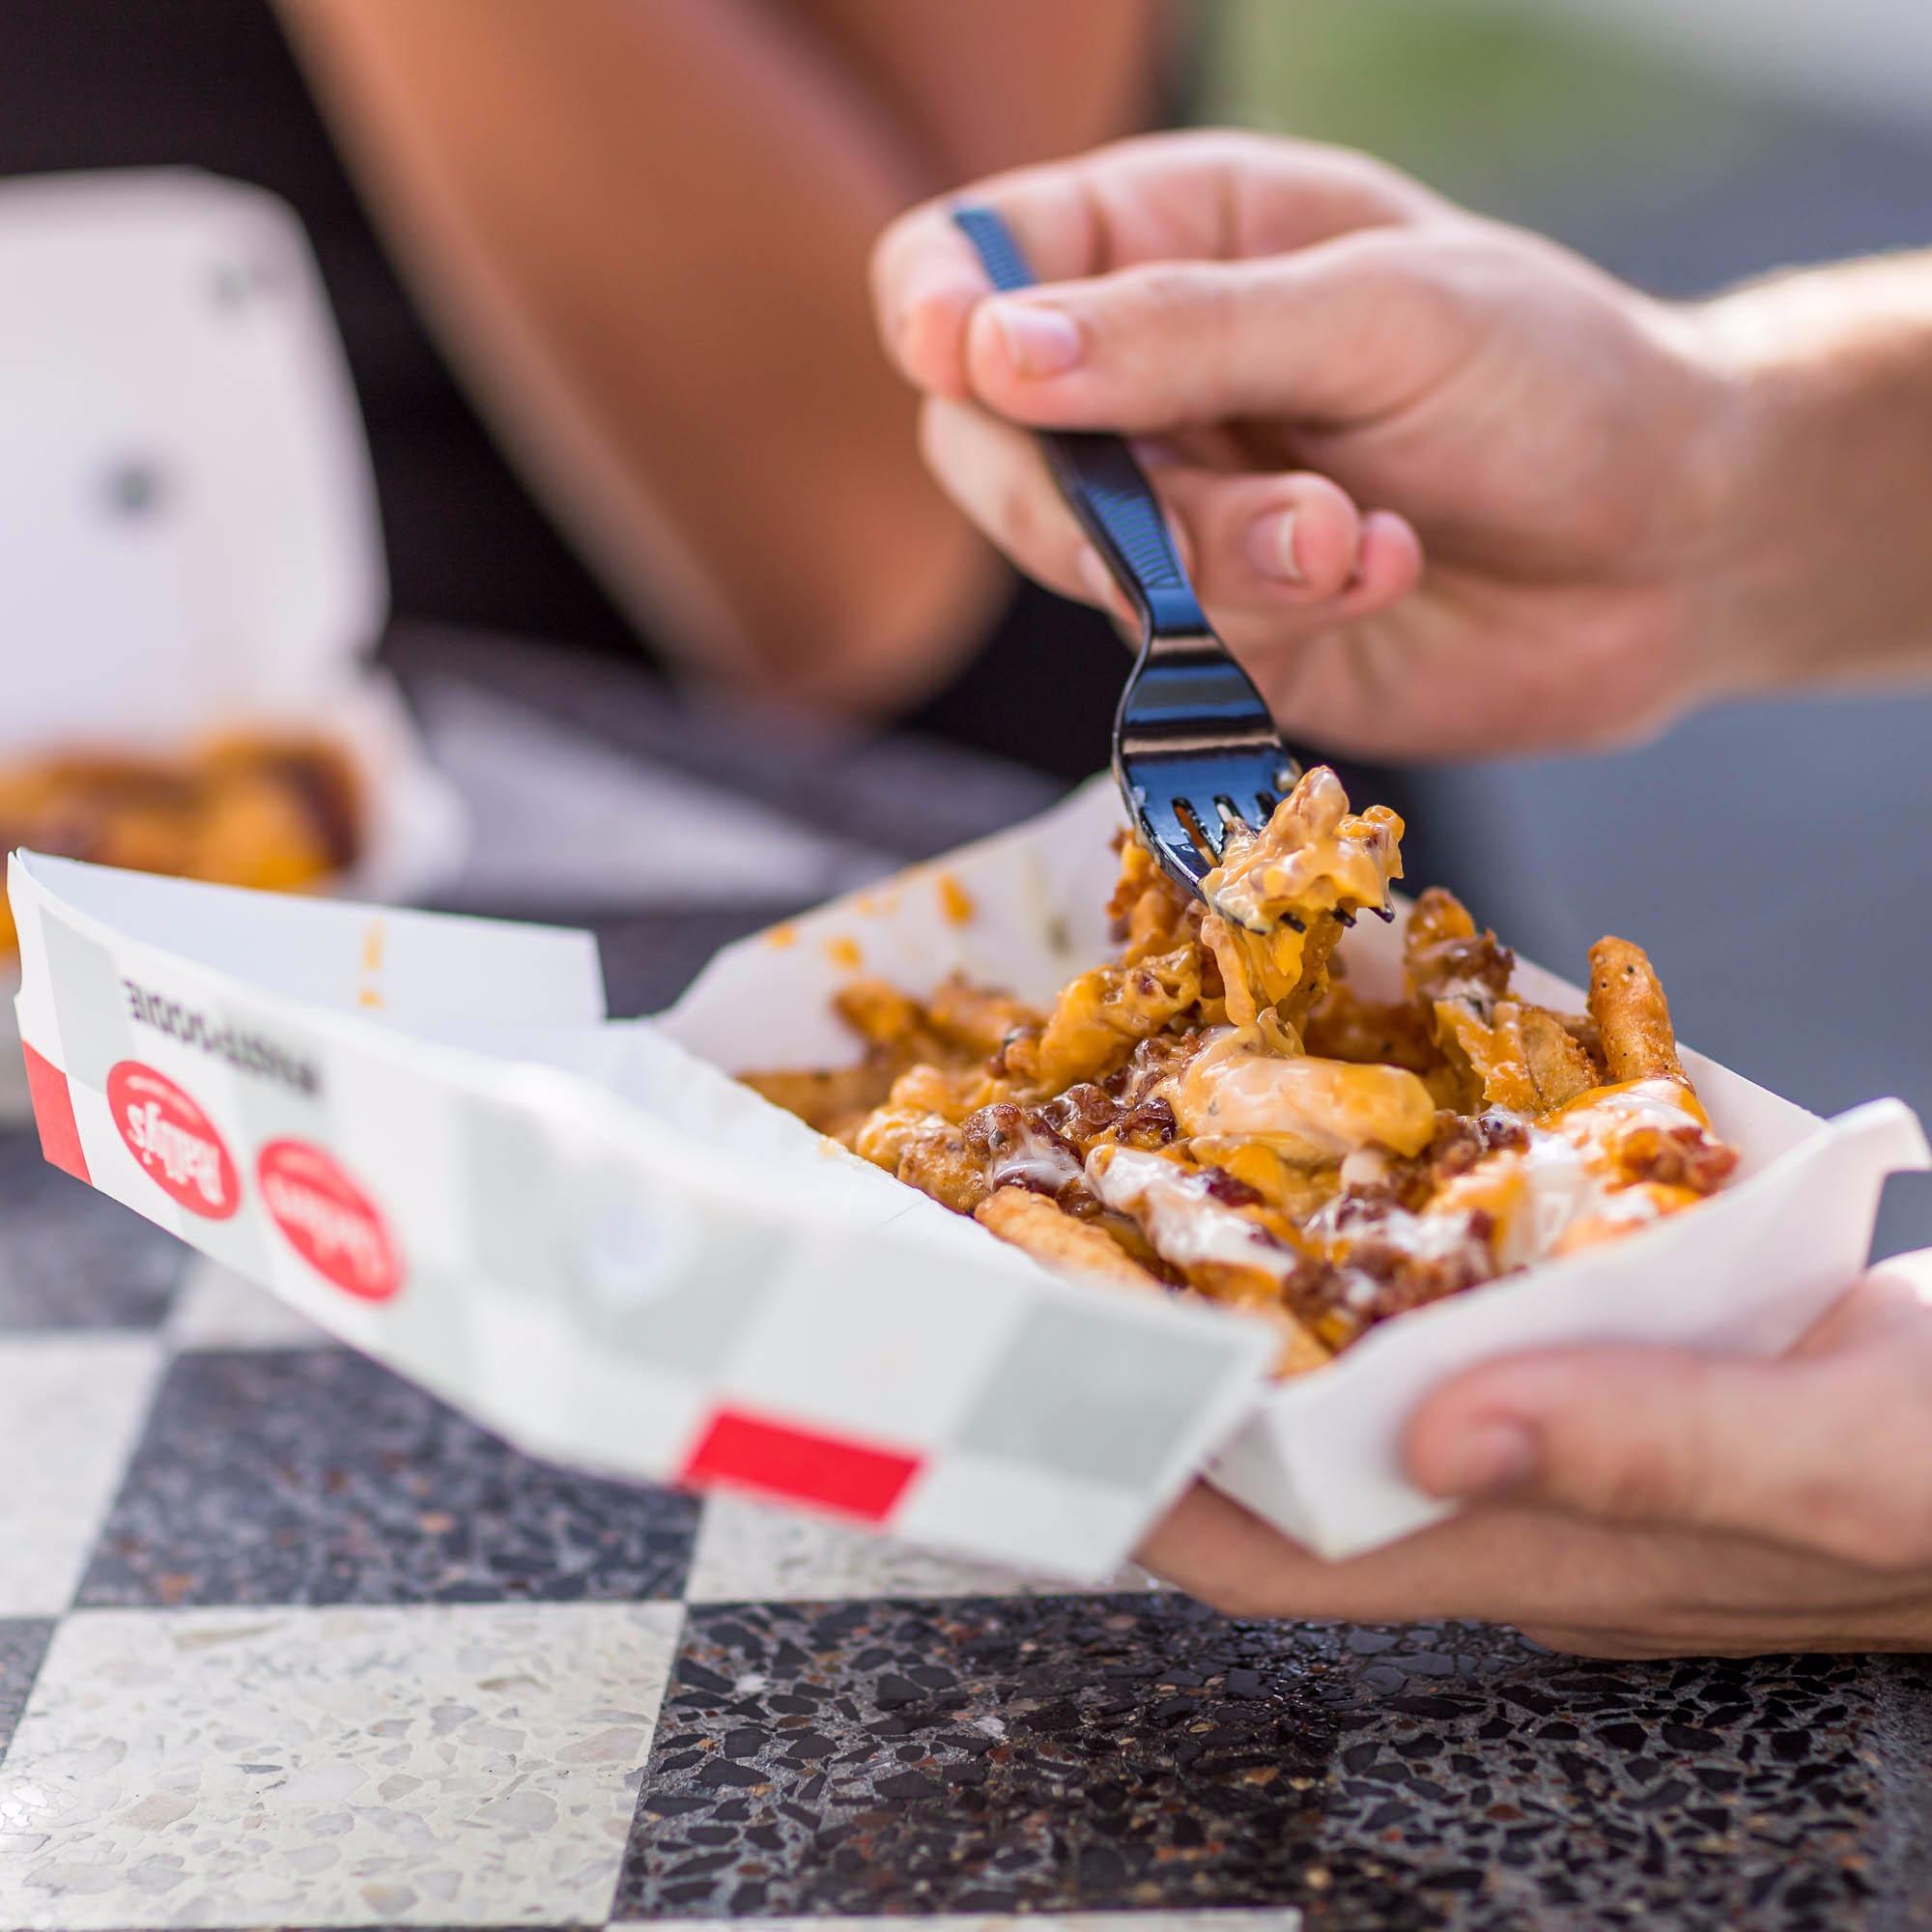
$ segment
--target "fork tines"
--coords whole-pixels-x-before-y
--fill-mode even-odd
[[[1116,770],[1147,839],[1164,865],[1198,894],[1207,871],[1219,862],[1233,825],[1263,826],[1299,772],[1250,680],[1209,634],[1195,639],[1155,639],[1122,698],[1117,728]]]

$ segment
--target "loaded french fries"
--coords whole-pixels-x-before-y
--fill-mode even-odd
[[[1178,888],[1139,844],[1124,839],[1112,901],[1119,955],[1070,980],[1043,1012],[1000,992],[950,980],[922,1003],[873,980],[855,980],[838,995],[838,1010],[867,1042],[864,1061],[848,1069],[748,1075],[749,1085],[899,1179],[1055,1266],[1153,1291],[1189,1290],[1264,1315],[1279,1328],[1282,1374],[1317,1367],[1378,1321],[1524,1266],[1624,1235],[1715,1192],[1736,1165],[1736,1152],[1715,1137],[1680,1063],[1663,991],[1640,948],[1607,937],[1592,949],[1587,1013],[1560,1013],[1513,994],[1514,956],[1446,891],[1424,892],[1406,919],[1403,997],[1379,1002],[1353,993],[1335,949],[1360,912],[1389,917],[1403,822],[1383,807],[1354,814],[1333,771],[1311,769],[1259,833],[1236,830],[1201,901]]]
[[[272,891],[298,890],[343,870],[355,860],[362,842],[360,783],[345,753],[323,740],[251,732],[223,735],[178,758],[116,753],[64,753],[0,768],[0,854],[16,847],[134,869]],[[0,960],[15,951],[16,939],[4,893],[0,893]]]

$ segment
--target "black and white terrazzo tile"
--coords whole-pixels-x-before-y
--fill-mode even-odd
[[[54,1626],[50,1619],[0,1619],[0,1758],[4,1753],[33,1684]]]
[[[191,1255],[175,1237],[44,1163],[34,1133],[0,1131],[0,1333],[102,1327],[153,1329],[164,1320]]]
[[[188,1353],[174,1360],[78,1594],[82,1605],[620,1601],[678,1598],[686,1576],[700,1505],[691,1496],[600,1481],[534,1462],[367,1359],[336,1349]]]
[[[659,1725],[618,1900],[625,1917],[1057,1912],[1296,1905],[1311,1926],[1856,1923],[1907,1875],[1873,1868],[1889,1828],[1888,1792],[1866,1747],[1881,1696],[1863,1663],[1832,1660],[1610,1667],[1549,1656],[1505,1633],[1455,1628],[1410,1631],[1233,1624],[1171,1597],[694,1607]]]
[[[141,1244],[68,1236],[71,1205],[112,1210],[52,1176],[28,1217],[43,1281],[58,1290],[64,1252],[78,1287],[0,1313],[0,1926],[48,1928],[671,1921],[943,1922],[933,1932],[982,1932],[1045,1913],[1073,1932],[1447,1927],[1932,1927],[1932,1666],[1918,1660],[1798,1659],[1641,1665],[1577,1662],[1497,1631],[1236,1624],[1146,1588],[1086,1595],[892,1548],[785,1515],[577,1478],[531,1462],[404,1382],[252,1302],[237,1283],[193,1277],[166,1325],[100,1326],[100,1309],[166,1306]]]

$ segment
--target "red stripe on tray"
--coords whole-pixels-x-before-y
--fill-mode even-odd
[[[918,1457],[770,1421],[738,1410],[723,1409],[715,1413],[679,1477],[686,1484],[728,1483],[792,1500],[812,1503],[870,1521],[885,1520],[921,1466]]]
[[[23,1047],[29,1093],[45,1160],[86,1184],[92,1184],[76,1125],[68,1080],[64,1073],[28,1045]]]

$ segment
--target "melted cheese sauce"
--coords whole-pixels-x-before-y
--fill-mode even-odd
[[[1575,1250],[1674,1211],[1699,1198],[1687,1188],[1625,1180],[1616,1162],[1617,1142],[1639,1126],[1670,1133],[1688,1126],[1707,1130],[1708,1122],[1694,1096],[1673,1081],[1659,1079],[1596,1089],[1529,1125],[1526,1148],[1500,1151],[1439,1188],[1419,1219],[1485,1213],[1494,1221],[1492,1243],[1498,1266],[1507,1269]]]
[[[1169,1094],[1182,1135],[1296,1141],[1324,1158],[1337,1158],[1375,1145],[1407,1156],[1417,1153],[1429,1143],[1435,1128],[1435,1101],[1423,1081],[1410,1071],[1390,1065],[1305,1057],[1284,1058],[1260,1052],[1239,1031],[1225,1031],[1191,1061]]]
[[[1161,1154],[1105,1145],[1094,1149],[1087,1159],[1087,1181],[1104,1205],[1137,1219],[1157,1254],[1182,1270],[1209,1264],[1259,1270],[1284,1280],[1297,1264],[1297,1257],[1269,1239],[1264,1230],[1240,1211],[1213,1198],[1206,1174]]]
[[[1230,839],[1226,861],[1208,875],[1202,892],[1208,904],[1247,927],[1261,932],[1276,926],[1288,912],[1302,916],[1346,904],[1377,908],[1386,904],[1389,881],[1402,875],[1399,847],[1404,822],[1385,807],[1373,807],[1361,814],[1351,813],[1342,782],[1328,767],[1308,770],[1259,834]]]

